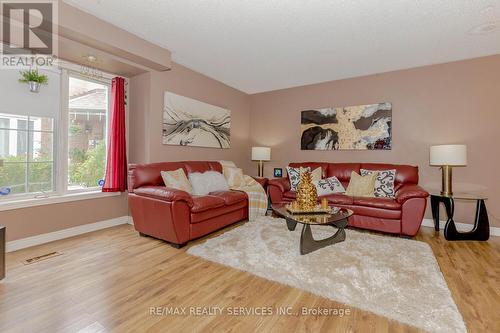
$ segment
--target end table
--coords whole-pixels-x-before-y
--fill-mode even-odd
[[[431,193],[431,207],[436,231],[439,231],[439,204],[443,203],[446,209],[447,221],[444,229],[444,233],[446,240],[474,240],[485,241],[489,239],[490,232],[489,227],[489,221],[485,201],[487,198],[482,196],[467,194],[455,194],[448,196],[436,193]],[[463,200],[476,201],[476,211],[474,225],[472,230],[468,232],[458,232],[453,219],[454,215],[455,200]]]

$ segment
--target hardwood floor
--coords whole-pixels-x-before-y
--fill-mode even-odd
[[[141,237],[128,224],[7,254],[7,278],[0,283],[0,332],[216,332],[290,332],[294,331],[317,332],[419,332],[415,328],[280,284],[188,255],[185,248],[177,250],[162,242],[148,237]],[[417,238],[430,244],[458,307],[464,318],[469,332],[500,332],[500,238],[494,237],[487,242],[448,242],[431,228],[422,228]],[[335,308],[350,309],[350,314],[342,316],[293,316],[281,315],[259,316],[227,315],[227,309],[250,308],[291,306],[295,310],[302,308]],[[225,315],[189,316],[189,307],[226,307]],[[180,307],[187,307],[188,314],[151,314],[151,307]],[[29,265],[21,264],[24,259],[58,250],[62,255]],[[423,294],[433,290],[422,290]]]

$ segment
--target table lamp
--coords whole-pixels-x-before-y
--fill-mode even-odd
[[[258,161],[258,177],[263,177],[264,171],[264,161],[270,161],[271,155],[271,149],[268,147],[252,147],[252,160],[254,161]]]
[[[463,166],[467,166],[467,150],[466,145],[438,145],[430,147],[430,166],[440,166],[442,170],[442,186],[441,195],[448,196],[453,196],[452,185],[452,167]]]

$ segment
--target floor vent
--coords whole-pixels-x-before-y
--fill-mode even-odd
[[[44,260],[59,256],[63,254],[59,252],[51,252],[46,254],[45,254],[27,259],[21,262],[26,265],[32,264],[43,260]]]

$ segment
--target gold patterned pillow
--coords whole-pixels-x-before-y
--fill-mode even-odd
[[[172,171],[161,171],[161,176],[163,180],[166,187],[182,190],[192,194],[193,190],[192,186],[187,177],[183,169],[179,167],[179,169]]]
[[[316,181],[320,181],[322,178],[322,169],[323,168],[319,167],[315,169],[311,172],[311,178],[313,182]]]
[[[223,173],[226,179],[229,186],[229,187],[234,188],[241,187],[245,185],[244,176],[243,172],[241,168],[231,167],[224,167],[223,169]]]
[[[345,194],[349,196],[364,197],[374,197],[375,185],[376,180],[379,172],[373,172],[365,176],[362,176],[353,171],[351,175],[350,181]]]

